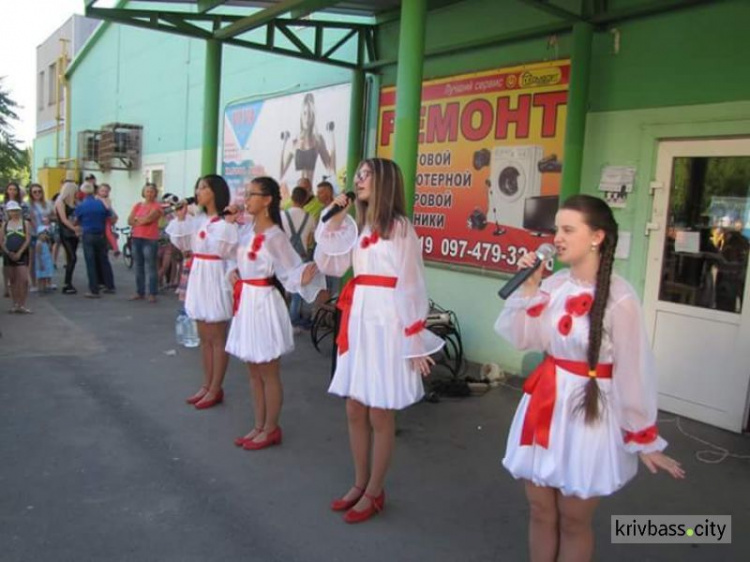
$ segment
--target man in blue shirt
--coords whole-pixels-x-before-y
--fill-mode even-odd
[[[74,214],[82,230],[82,239],[89,286],[89,292],[84,295],[88,298],[99,298],[99,290],[100,284],[105,285],[105,293],[114,293],[115,289],[112,268],[108,258],[108,247],[105,232],[107,225],[107,220],[111,215],[111,211],[99,200],[94,197],[94,186],[89,183],[85,183],[80,187],[86,198],[75,208]],[[101,272],[101,280],[97,272]]]

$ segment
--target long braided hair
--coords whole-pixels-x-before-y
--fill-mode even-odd
[[[602,340],[604,316],[610,293],[611,281],[615,252],[618,240],[618,225],[609,206],[601,199],[586,195],[577,195],[565,200],[561,209],[576,211],[582,214],[585,223],[594,231],[603,231],[605,236],[602,242],[596,249],[600,258],[596,281],[594,301],[589,315],[590,321],[587,361],[589,370],[595,370],[598,363]],[[592,424],[600,418],[601,392],[596,377],[589,377],[584,389],[582,398],[575,410],[584,413],[585,423]]]

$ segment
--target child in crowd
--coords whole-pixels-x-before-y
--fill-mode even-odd
[[[52,239],[49,226],[43,224],[38,227],[35,265],[37,282],[37,287],[40,294],[51,291],[51,282],[53,275],[53,266],[51,246]]]

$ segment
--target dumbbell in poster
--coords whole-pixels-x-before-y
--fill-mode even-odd
[[[229,103],[224,112],[222,173],[229,183],[233,199],[241,199],[245,184],[254,177],[268,175],[278,180],[282,190],[282,198],[287,199],[302,178],[310,179],[313,189],[321,181],[326,180],[332,183],[337,194],[342,189],[346,166],[346,153],[348,144],[350,85],[344,84],[311,91],[253,101],[246,100]]]
[[[566,60],[534,64],[423,82],[418,162],[413,220],[427,260],[508,272],[516,271],[519,257],[552,239],[564,156],[563,148],[570,63]],[[390,158],[393,150],[396,93],[394,87],[381,90],[377,154]]]

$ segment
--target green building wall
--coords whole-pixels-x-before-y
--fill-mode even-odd
[[[746,71],[750,53],[746,27],[750,17],[750,1],[735,0],[624,22],[594,34],[589,102],[581,191],[596,195],[601,169],[607,165],[632,165],[637,167],[636,185],[626,209],[614,211],[622,231],[633,233],[629,259],[616,261],[616,269],[643,295],[648,239],[644,233],[651,211],[650,183],[654,172],[657,139],[750,134],[750,72]],[[495,362],[513,372],[521,371],[523,356],[494,334],[493,325],[503,305],[496,292],[507,277],[479,272],[468,273],[427,265],[427,279],[430,296],[443,306],[455,310],[461,320],[467,356],[476,362]],[[555,17],[514,2],[512,13],[505,3],[483,0],[475,0],[458,3],[428,14],[426,51],[559,22]],[[571,35],[562,31],[552,42],[548,36],[509,45],[500,45],[428,58],[425,63],[425,79],[429,79],[514,65],[570,57]],[[385,27],[380,38],[384,60],[397,54],[398,21]],[[383,85],[395,84],[395,66],[383,68]],[[631,0],[608,2],[612,10],[644,3]]]
[[[632,165],[637,167],[636,186],[626,209],[615,211],[622,231],[633,233],[630,257],[617,262],[617,271],[629,280],[642,295],[645,275],[647,239],[643,232],[651,210],[649,183],[654,172],[656,146],[660,138],[736,135],[750,135],[750,73],[746,71],[750,52],[746,29],[750,16],[750,1],[728,0],[696,8],[624,22],[594,33],[582,191],[595,195],[601,170],[605,165]],[[73,155],[78,130],[99,128],[104,124],[115,121],[144,124],[144,164],[167,163],[166,188],[172,192],[188,193],[199,171],[205,46],[202,41],[113,25],[106,30],[72,74]],[[425,60],[425,79],[569,57],[572,37],[566,32],[519,42],[466,50],[461,45],[527,28],[557,25],[558,19],[523,3],[488,0],[466,0],[428,14],[426,34],[426,52],[453,46],[446,54]],[[505,276],[459,271],[427,266],[427,282],[431,298],[460,315],[467,356],[476,362],[495,362],[512,371],[520,371],[523,357],[494,335],[492,327],[503,303],[495,295]],[[240,98],[267,97],[350,81],[349,71],[233,47],[224,47],[221,107]],[[116,204],[121,211],[137,200],[143,180],[141,172],[112,174]],[[398,43],[398,20],[384,26],[378,36],[382,59],[395,60]],[[373,83],[385,86],[395,83],[396,66],[383,67]],[[374,106],[368,112],[368,153],[374,152]],[[41,161],[45,150],[55,149],[45,137],[35,143],[35,160]],[[643,4],[641,0],[608,0],[612,10]],[[376,92],[370,92],[371,105],[377,101]],[[567,2],[572,10],[578,0]]]

